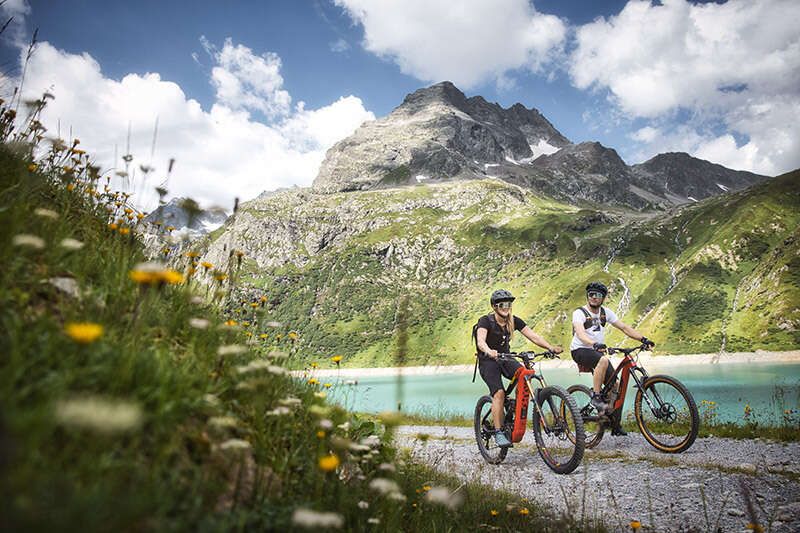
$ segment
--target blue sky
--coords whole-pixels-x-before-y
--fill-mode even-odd
[[[310,184],[326,149],[366,120],[388,114],[411,91],[448,78],[469,95],[481,95],[506,107],[518,102],[538,109],[572,141],[596,140],[616,149],[628,163],[637,163],[660,152],[681,150],[735,168],[776,175],[800,166],[800,51],[800,9],[797,2],[775,0],[697,4],[676,0],[655,3],[635,1],[580,2],[507,0],[454,2],[435,0],[340,0],[243,2],[57,2],[10,0],[0,8],[16,21],[2,36],[0,63],[4,92],[18,82],[24,45],[38,27],[40,44],[26,77],[27,95],[50,89],[57,99],[45,119],[66,129],[68,124],[109,168],[118,168],[129,123],[138,163],[147,160],[159,170],[170,151],[178,160],[172,186],[173,194],[192,194],[207,202],[227,203],[236,191],[243,199],[279,186]],[[159,122],[158,153],[148,153],[156,116]],[[206,161],[209,143],[232,160]],[[220,186],[214,172],[225,174],[226,187]]]

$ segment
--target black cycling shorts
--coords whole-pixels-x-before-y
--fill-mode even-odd
[[[605,354],[591,348],[578,348],[571,351],[572,358],[578,364],[589,368],[594,369],[599,361]],[[608,382],[614,370],[610,362],[606,369],[605,378],[604,382]]]
[[[516,372],[522,365],[518,361],[505,359],[497,360],[487,357],[480,357],[479,362],[479,371],[482,378],[487,385],[490,391],[490,396],[493,396],[499,390],[504,389],[500,373],[508,379],[512,379]]]

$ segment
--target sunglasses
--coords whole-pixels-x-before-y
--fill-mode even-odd
[[[502,301],[504,302],[499,302],[495,304],[497,308],[502,309],[510,309],[512,306],[512,302],[508,301]]]
[[[599,292],[597,292],[591,291],[593,292],[588,292],[587,294],[589,298],[600,298],[600,299],[604,298],[604,297],[603,293]]]

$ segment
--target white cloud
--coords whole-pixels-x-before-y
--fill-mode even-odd
[[[630,135],[631,139],[641,142],[649,143],[653,141],[658,137],[660,133],[658,129],[648,126],[640,129]]]
[[[26,16],[31,13],[31,8],[27,0],[4,0],[0,6],[0,27],[8,23],[3,33],[2,37],[10,40],[12,44],[19,47],[29,45],[26,41],[24,20]]]
[[[581,89],[607,90],[611,101],[630,117],[660,118],[673,117],[679,109],[689,110],[692,118],[686,123],[700,133],[711,123],[722,121],[729,132],[718,136],[697,133],[701,140],[695,146],[695,155],[715,157],[715,161],[728,166],[765,173],[781,172],[800,166],[800,125],[796,120],[800,114],[800,3],[789,0],[766,0],[755,2],[732,0],[724,4],[692,4],[682,0],[664,0],[663,5],[631,0],[617,16],[599,19],[576,30],[576,47],[571,56],[570,72],[574,85]],[[733,131],[747,137],[748,141],[740,146],[735,143]],[[652,142],[644,137],[635,140]]]
[[[343,38],[339,38],[339,39],[329,44],[330,49],[332,52],[339,53],[344,52],[350,49],[349,43]]]
[[[164,179],[168,160],[175,157],[176,163],[167,186],[171,196],[191,196],[204,205],[216,204],[231,209],[234,197],[249,199],[265,190],[294,185],[311,185],[327,148],[353,132],[363,121],[374,119],[374,115],[363,108],[361,100],[354,96],[348,96],[320,109],[306,110],[302,102],[293,110],[289,108],[290,96],[282,87],[279,58],[272,54],[256,55],[242,45],[235,46],[228,39],[220,52],[214,50],[215,66],[211,81],[217,89],[217,100],[207,112],[197,101],[187,97],[177,84],[163,80],[158,73],[129,74],[120,80],[105,78],[99,64],[88,54],[68,54],[45,42],[40,44],[29,65],[25,83],[25,98],[38,97],[47,89],[57,97],[45,109],[42,122],[49,129],[48,134],[55,137],[59,123],[61,137],[67,137],[70,131],[104,168],[113,168],[116,151],[118,168],[122,166],[120,159],[127,149],[127,132],[130,124],[130,151],[135,157],[130,169],[138,169],[130,189],[137,193],[139,206],[152,210],[156,198],[152,188]],[[254,109],[280,118],[268,123],[256,121],[249,114]],[[145,183],[138,167],[143,163],[157,168]],[[156,152],[151,161],[150,152],[156,118],[158,123]]]
[[[558,54],[566,34],[566,26],[558,17],[538,13],[527,0],[497,0],[490,2],[479,0],[389,0],[378,2],[367,0],[334,0],[356,22],[364,27],[363,45],[366,50],[395,62],[403,72],[426,82],[451,81],[462,88],[470,88],[488,80],[498,80],[501,86],[507,85],[504,72],[520,68],[538,71]]]

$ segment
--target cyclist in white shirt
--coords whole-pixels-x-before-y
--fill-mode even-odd
[[[572,322],[574,332],[570,347],[573,359],[580,367],[593,370],[593,395],[590,401],[601,415],[610,407],[605,398],[601,395],[602,385],[613,375],[613,369],[608,358],[604,353],[606,349],[604,334],[604,327],[608,323],[620,330],[629,337],[653,347],[654,343],[620,320],[613,311],[602,306],[604,300],[608,293],[608,289],[602,282],[591,282],[586,286],[587,300],[587,305],[573,311]],[[619,425],[618,417],[612,431],[612,435],[617,436],[627,434]]]

